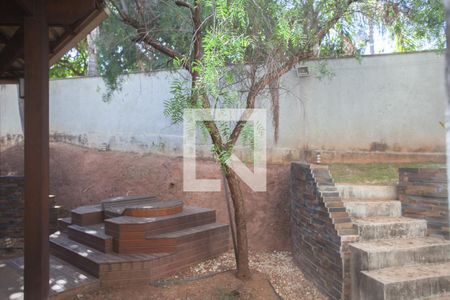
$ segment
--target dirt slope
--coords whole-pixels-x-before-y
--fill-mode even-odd
[[[211,192],[195,193],[182,191],[182,159],[152,154],[140,154],[120,152],[104,152],[61,143],[51,143],[50,159],[50,192],[56,195],[58,203],[68,210],[81,205],[96,203],[108,197],[130,194],[152,194],[164,199],[182,199],[188,204],[217,209],[218,222],[228,222],[224,192]],[[289,237],[289,165],[270,165],[268,169],[268,185],[267,192],[253,192],[244,185],[244,193],[246,198],[249,226],[249,237],[250,247],[255,250],[286,250],[290,248]],[[23,174],[23,146],[15,146],[0,153],[0,175],[19,175]],[[197,178],[220,178],[220,172],[215,162],[204,160],[197,162]]]

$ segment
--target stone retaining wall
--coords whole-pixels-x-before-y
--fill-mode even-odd
[[[24,200],[23,196],[24,184],[24,177],[19,177],[9,176],[7,177],[0,177],[0,247],[6,247],[5,239],[9,239],[13,243],[8,246],[17,247],[21,247],[23,243],[23,216]]]
[[[358,240],[357,236],[350,219],[335,187],[327,167],[321,167],[317,170],[315,166],[294,162],[291,166],[291,229],[293,244],[293,252],[295,261],[299,264],[306,276],[310,279],[331,299],[349,299],[351,286],[350,269],[350,253],[347,245]]]
[[[450,238],[449,221],[449,211],[447,179],[447,170],[444,168],[399,168],[399,175],[398,193],[399,199],[402,203],[402,210],[403,216],[408,217],[422,219],[426,219],[428,224],[428,234],[441,235],[448,239]]]
[[[23,248],[24,228],[24,177],[20,176],[0,176],[0,248]],[[59,212],[59,208],[55,203],[55,195],[49,195],[49,235],[57,230],[57,221]]]

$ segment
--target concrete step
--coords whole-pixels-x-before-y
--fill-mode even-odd
[[[338,235],[341,236],[358,236],[358,232],[357,229],[351,228],[353,229],[337,229]]]
[[[421,299],[423,300],[450,300],[450,293],[446,293],[438,296],[427,297]]]
[[[366,271],[361,271],[361,287],[358,299],[371,300],[408,300],[441,297],[442,295],[450,292],[450,262],[444,263],[415,265],[400,267],[386,268],[378,270]]]
[[[329,204],[335,202],[343,203],[341,198],[337,196],[323,196],[323,199],[324,203],[328,205]]]
[[[358,299],[358,293],[360,285],[360,272],[414,264],[447,262],[450,261],[450,242],[442,238],[434,237],[423,237],[425,238],[403,239],[382,240],[354,243],[349,245],[351,253],[351,266],[352,288],[353,299]]]
[[[388,200],[393,199],[397,199],[397,191],[396,186],[383,186],[369,185],[347,184],[337,184],[336,186],[342,198],[347,199],[368,199],[366,200],[375,199],[383,199]]]
[[[323,198],[329,198],[327,197],[334,198],[338,198],[339,196],[339,192],[336,190],[330,190],[332,191],[327,190],[319,191],[321,190],[318,191]]]
[[[327,197],[325,200],[324,198],[325,207],[329,208],[333,208],[337,207],[339,208],[343,208],[345,209],[344,203],[338,199],[335,201],[329,201]]]
[[[333,179],[328,176],[322,176],[316,177],[315,175],[314,179],[319,186],[335,186],[335,181],[334,183]]]
[[[67,226],[67,234],[70,239],[86,245],[102,252],[108,253],[113,251],[113,241],[111,236],[106,234],[105,235],[104,224],[98,224],[96,225],[85,226],[71,225]]]
[[[377,201],[373,200],[369,201],[359,200],[345,201],[344,199],[344,204],[346,208],[348,213],[353,217],[360,217],[358,218],[367,217],[385,216],[390,217],[400,217],[402,213],[401,210],[401,202],[394,200],[387,200]]]
[[[446,262],[450,260],[450,241],[444,239],[439,237],[425,237],[421,238],[403,239],[382,240],[354,243],[349,246],[352,253],[352,257],[361,264],[361,270],[372,270],[390,267],[413,264]]]
[[[323,180],[319,180],[316,178],[315,177],[316,181],[316,183],[318,187],[328,186],[329,187],[335,187],[335,184],[332,179],[329,178],[324,180],[322,179]]]
[[[332,179],[332,177],[328,167],[324,166],[320,166],[318,167],[314,167],[313,166],[312,171],[314,178],[319,179]]]
[[[367,217],[365,218],[353,218],[353,222],[357,225],[360,237],[360,241],[379,240],[399,238],[412,238],[425,237],[427,230],[427,224],[426,220],[416,219],[401,217]]]
[[[327,207],[328,212],[332,213],[339,212],[347,212],[346,208],[344,206],[340,207],[335,206],[337,207],[330,206],[332,207]]]
[[[338,192],[335,186],[331,185],[318,185],[317,187],[318,191],[323,192]]]

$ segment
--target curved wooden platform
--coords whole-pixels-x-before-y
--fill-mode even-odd
[[[152,202],[148,204],[144,204],[128,205],[124,210],[122,214],[123,216],[142,217],[153,217],[166,216],[176,214],[182,212],[183,208],[183,202],[179,200],[171,200],[167,201]]]
[[[100,204],[80,207],[72,211],[72,217],[60,221],[62,232],[56,232],[50,238],[50,246],[52,253],[62,259],[99,278],[102,285],[132,284],[137,282],[142,283],[157,279],[180,270],[192,264],[217,255],[228,250],[229,244],[229,225],[216,223],[215,211],[211,209],[188,206],[184,206],[181,200],[161,201],[149,196],[128,196],[108,199]]]
[[[101,201],[101,207],[103,211],[104,218],[111,218],[121,216],[124,212],[127,207],[131,207],[139,205],[149,205],[160,201],[156,197],[149,195],[145,195],[141,196],[123,196],[110,198],[105,200]]]

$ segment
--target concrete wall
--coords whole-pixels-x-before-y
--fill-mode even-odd
[[[164,107],[164,101],[170,99],[170,87],[175,75],[168,72],[154,72],[156,73],[131,75],[125,82],[122,91],[115,94],[109,102],[103,102],[104,88],[103,80],[99,77],[59,80],[52,81],[50,86],[51,102],[51,131],[58,134],[59,138],[66,139],[76,138],[80,144],[93,147],[98,147],[104,143],[109,144],[111,148],[116,150],[147,151],[161,151],[171,153],[180,153],[182,141],[182,126],[173,126],[169,119],[165,118],[163,113]]]
[[[445,103],[444,68],[444,56],[432,52],[364,57],[360,62],[353,58],[329,60],[327,68],[335,75],[330,78],[318,78],[319,63],[313,60],[305,64],[310,67],[311,76],[299,77],[294,69],[283,77],[280,104],[280,142],[275,146],[271,135],[273,129],[268,115],[269,136],[269,154],[272,160],[291,160],[300,158],[301,149],[348,150],[357,151],[374,150],[401,151],[442,152],[445,144],[445,130],[440,124],[444,119]],[[56,139],[92,147],[100,147],[104,142],[115,150],[160,152],[177,155],[181,154],[182,128],[171,124],[163,115],[164,102],[170,98],[170,85],[176,74],[168,72],[156,72],[149,74],[137,74],[126,77],[121,91],[114,94],[110,102],[103,102],[104,86],[101,78],[83,78],[52,80],[50,84],[51,131]],[[7,136],[14,141],[14,135],[21,133],[15,86],[2,86],[0,90],[0,134],[4,147]],[[262,98],[259,102],[261,107],[270,107],[269,100]]]
[[[328,65],[336,75],[330,80],[320,80],[310,77],[299,81],[298,93],[304,99],[306,114],[304,125],[306,128],[308,147],[315,149],[325,148],[362,150],[370,149],[373,143],[386,143],[389,150],[418,151],[445,151],[445,130],[438,122],[444,122],[445,103],[444,56],[431,53],[416,53],[418,54],[386,55],[363,58],[360,64],[352,59],[331,60]]]
[[[23,139],[23,135],[20,118],[19,111],[17,91],[17,87],[13,85],[0,85],[0,146],[3,148],[15,144]]]

